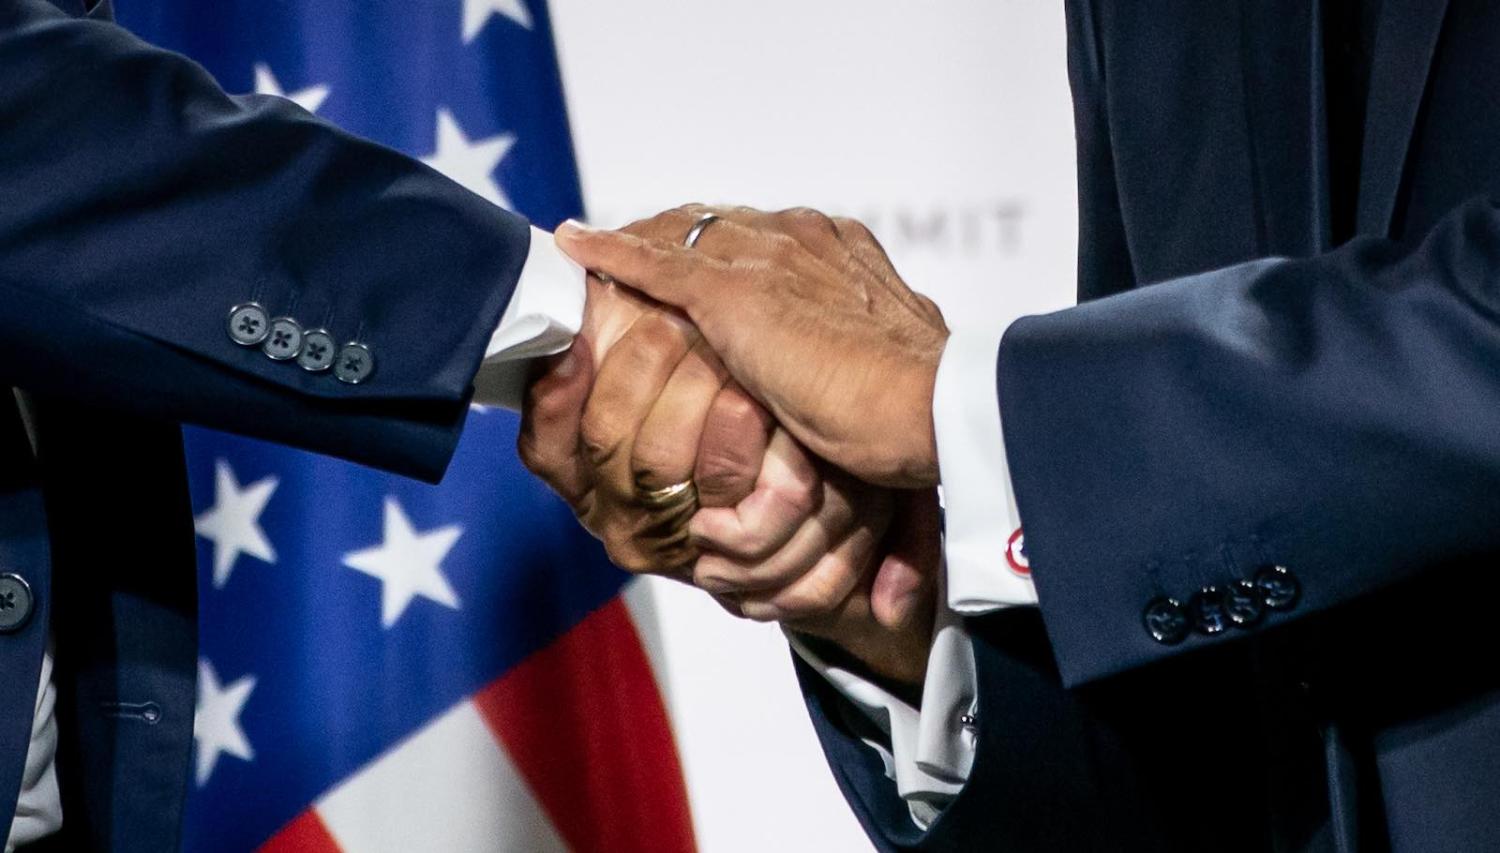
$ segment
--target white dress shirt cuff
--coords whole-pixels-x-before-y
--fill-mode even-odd
[[[551,234],[532,226],[528,255],[511,298],[486,350],[486,356],[474,381],[476,403],[519,410],[524,393],[531,360],[566,350],[581,326],[586,296],[584,270],[557,248]]]
[[[918,826],[926,828],[959,791],[971,771],[975,759],[978,691],[972,642],[961,617],[992,612],[1010,606],[1036,604],[1036,596],[1023,550],[1024,540],[1012,490],[1001,429],[995,368],[1003,329],[953,331],[939,365],[934,392],[934,420],[945,515],[945,557],[936,627],[929,658],[920,711],[855,673],[826,664],[789,633],[795,651],[889,739],[889,745],[869,738],[865,742],[878,752]]]
[[[933,405],[935,432],[943,497],[949,606],[966,615],[985,613],[1007,605],[1036,604],[1036,595],[1022,549],[1024,545],[1003,442],[996,379],[997,355],[1004,328],[954,331],[949,338],[937,371]]]
[[[959,616],[940,604],[932,643],[920,710],[855,672],[827,663],[790,631],[786,632],[794,651],[842,695],[889,740],[862,739],[882,757],[888,778],[892,779],[917,825],[925,829],[958,793],[970,773],[974,758],[975,736],[972,724],[977,711],[972,643]]]

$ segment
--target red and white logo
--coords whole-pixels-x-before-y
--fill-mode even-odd
[[[1017,574],[1023,577],[1029,578],[1031,574],[1030,566],[1025,553],[1024,537],[1022,528],[1017,528],[1009,538],[1006,551],[1006,559],[1011,569]]]

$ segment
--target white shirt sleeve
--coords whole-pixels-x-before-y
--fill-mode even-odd
[[[944,508],[949,605],[962,614],[981,614],[1001,607],[1036,603],[1036,595],[1024,554],[1020,520],[1015,504],[1003,439],[996,378],[997,358],[1003,330],[955,331],[949,338],[936,375],[933,412]]]
[[[58,730],[55,716],[56,690],[51,678],[53,667],[51,640],[43,658],[28,750],[24,764],[19,795],[4,846],[5,853],[10,853],[16,846],[30,843],[58,831],[63,821],[60,792],[55,769],[55,760],[58,744]]]
[[[528,254],[510,301],[486,349],[486,356],[474,381],[476,403],[519,410],[531,360],[566,350],[581,326],[586,296],[584,270],[556,247],[551,234],[533,226]]]
[[[925,829],[958,793],[969,774],[975,757],[975,729],[983,709],[979,704],[972,643],[961,617],[1036,603],[1002,439],[995,369],[1002,330],[955,331],[950,337],[939,365],[934,393],[934,417],[945,519],[944,564],[935,634],[929,656],[921,709],[916,709],[858,674],[828,665],[790,634],[794,650],[889,738],[889,747],[879,741],[865,740],[879,754],[918,826]]]
[[[867,738],[864,742],[881,756],[888,777],[894,781],[916,824],[925,829],[957,795],[970,772],[974,757],[976,701],[972,643],[957,615],[948,607],[939,607],[920,710],[858,674],[824,661],[792,632],[785,632],[795,652],[823,677],[886,737],[889,743]]]

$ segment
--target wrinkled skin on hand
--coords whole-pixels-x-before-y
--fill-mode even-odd
[[[519,449],[525,463],[571,504],[584,525],[603,541],[613,561],[632,572],[667,575],[702,587],[732,613],[838,642],[879,676],[919,687],[931,634],[940,548],[936,504],[932,491],[898,492],[868,483],[810,454],[792,434],[778,424],[730,378],[706,338],[682,315],[627,288],[591,277],[584,327],[573,349],[532,383],[523,420]],[[659,510],[642,501],[640,493],[690,479],[697,483],[702,509]],[[692,227],[666,215],[627,228],[642,238]]]
[[[557,230],[558,245],[581,264],[685,311],[735,378],[814,454],[868,482],[906,488],[931,487],[939,481],[931,405],[937,366],[949,332],[935,304],[906,286],[869,230],[853,220],[833,219],[808,209],[768,213],[745,208],[710,208],[694,205],[666,212],[618,233],[567,227]],[[694,249],[681,246],[680,238],[707,212],[721,217],[705,228]]]

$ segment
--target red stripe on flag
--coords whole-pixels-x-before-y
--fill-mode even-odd
[[[542,807],[571,849],[583,853],[606,851],[613,853],[689,853],[696,850],[684,780],[667,713],[651,666],[623,600],[616,598],[477,694],[472,701],[503,744]]]
[[[258,849],[258,853],[342,853],[341,849],[314,809],[309,809],[294,819]]]

